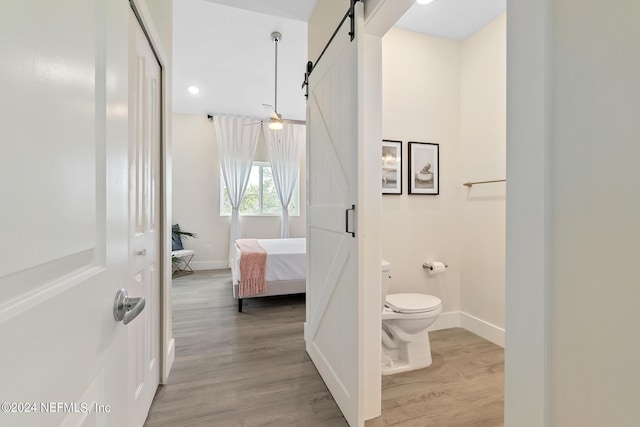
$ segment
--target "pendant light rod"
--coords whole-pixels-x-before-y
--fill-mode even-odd
[[[275,45],[275,79],[274,108],[276,116],[278,116],[277,102],[278,86],[278,44],[282,37],[281,33],[277,32],[271,32],[271,39]]]

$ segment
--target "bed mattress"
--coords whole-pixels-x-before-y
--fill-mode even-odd
[[[306,276],[306,238],[289,238],[285,239],[257,239],[259,244],[264,248],[267,253],[266,266],[266,281],[270,282],[296,280],[304,280]],[[240,249],[234,244],[234,252],[232,260],[232,278],[234,284],[239,282],[240,278],[239,259],[240,261]]]

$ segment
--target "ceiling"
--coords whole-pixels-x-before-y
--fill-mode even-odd
[[[506,10],[506,0],[435,0],[427,5],[414,4],[397,23],[396,27],[412,31],[460,41],[464,40],[493,20],[493,19]]]
[[[285,18],[299,20],[307,22],[318,0],[205,0],[210,2],[242,9]]]
[[[173,112],[197,114],[229,114],[268,119],[269,113],[261,104],[274,104],[274,45],[269,34],[278,30],[283,36],[278,46],[278,111],[284,118],[304,120],[306,108],[304,94],[301,88],[307,56],[307,25],[305,21],[291,19],[240,9],[203,0],[174,0],[173,45]],[[192,85],[201,89],[197,95],[190,94],[186,89]]]
[[[173,45],[173,108],[175,112],[198,114],[228,114],[267,118],[270,113],[261,104],[274,104],[274,45],[270,37],[271,32],[278,31],[283,35],[278,47],[278,111],[285,118],[305,120],[305,99],[301,88],[307,56],[307,22],[317,0],[174,0]],[[413,31],[456,40],[464,40],[488,23],[505,10],[507,0],[436,0],[427,6],[413,5],[396,26]],[[190,85],[200,88],[199,94],[193,95],[186,90]]]

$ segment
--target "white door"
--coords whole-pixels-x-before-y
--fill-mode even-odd
[[[348,422],[353,426],[363,425],[361,405],[362,377],[360,372],[362,343],[359,322],[360,312],[357,265],[358,260],[356,212],[352,208],[357,202],[358,142],[358,88],[357,39],[350,41],[348,19],[339,31],[310,76],[307,107],[308,212],[307,234],[308,244],[307,314],[305,329],[306,349]],[[362,20],[362,3],[356,3],[356,19]]]
[[[143,425],[159,383],[159,370],[160,272],[159,254],[160,230],[160,145],[161,125],[160,118],[161,70],[147,39],[132,10],[129,13],[129,209],[130,266],[128,291],[133,296],[146,298],[146,309],[128,326],[129,376],[128,401],[132,410],[130,415],[131,425]]]
[[[114,319],[113,308],[116,291],[129,285],[129,263],[127,166],[128,148],[127,92],[128,60],[126,29],[128,2],[105,0],[30,0],[4,0],[0,2],[0,146],[0,426],[127,426],[127,326]]]

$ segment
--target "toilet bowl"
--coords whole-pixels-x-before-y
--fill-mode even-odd
[[[435,322],[442,310],[442,303],[440,299],[432,295],[417,293],[404,293],[387,295],[390,266],[389,262],[383,261],[382,268],[382,299],[384,303],[382,311],[382,375],[389,375],[424,368],[432,364],[432,359],[429,338],[427,328]]]

